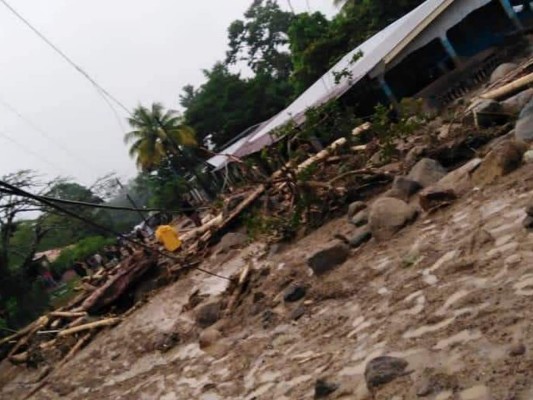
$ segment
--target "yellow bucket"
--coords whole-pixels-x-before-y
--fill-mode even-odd
[[[182,244],[178,234],[175,229],[168,225],[162,225],[157,228],[155,235],[158,241],[163,244],[166,250],[173,252],[180,248]]]

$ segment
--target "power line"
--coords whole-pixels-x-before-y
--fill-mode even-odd
[[[74,68],[102,93],[114,102],[126,112],[130,115],[132,114],[127,107],[109,92],[99,84],[81,67],[77,64],[68,56],[35,27],[16,10],[5,0],[0,0],[0,1],[7,8],[20,20],[38,36],[50,47],[64,59],[68,63]]]
[[[59,171],[62,173],[67,173],[62,168],[43,157],[38,153],[33,151],[26,146],[11,137],[4,132],[0,131],[0,136],[1,136],[5,139],[29,154],[50,166]]]
[[[63,207],[57,205],[50,201],[44,199],[40,196],[34,195],[22,189],[0,180],[0,187],[6,188],[3,191],[23,197],[38,201],[39,202],[55,209],[66,215],[81,221],[88,225],[101,231],[109,233],[124,240],[165,257],[166,257],[174,261],[181,261],[180,259],[172,255],[163,252],[159,250],[146,245],[146,244],[136,241],[124,235],[104,226],[94,222]],[[189,267],[209,275],[226,280],[231,280],[230,278],[208,271],[202,268],[190,265]]]
[[[60,142],[56,140],[50,135],[37,125],[31,120],[23,115],[14,107],[8,103],[3,99],[0,98],[0,103],[2,106],[10,111],[23,121],[35,131],[43,137],[51,142],[59,148],[66,154],[77,161],[81,161],[93,170],[96,167],[90,163],[82,157],[73,153],[70,149],[65,146]]]

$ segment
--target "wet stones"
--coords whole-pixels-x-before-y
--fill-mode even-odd
[[[348,240],[348,244],[353,248],[357,248],[359,247],[371,239],[372,235],[372,234],[368,226],[364,226],[356,231],[356,233]]]
[[[514,343],[509,349],[509,354],[511,357],[515,357],[523,355],[526,353],[526,348],[524,344],[522,343]]]
[[[217,253],[222,254],[227,253],[229,250],[243,247],[247,244],[249,240],[248,236],[242,233],[236,232],[230,232],[223,236],[219,243],[217,247]]]
[[[369,228],[372,235],[376,240],[380,241],[389,239],[407,224],[414,220],[417,214],[417,210],[403,201],[398,199],[385,197],[377,200],[371,207],[369,218]]]
[[[533,100],[530,100],[526,105],[521,111],[517,122],[515,128],[515,139],[528,143],[533,143]]]
[[[523,91],[516,95],[511,97],[505,101],[501,102],[503,108],[506,112],[514,114],[518,114],[524,107],[527,103],[533,99],[533,89],[528,89]]]
[[[198,307],[195,312],[196,321],[199,326],[203,328],[206,328],[214,324],[221,318],[222,314],[222,307],[220,302],[214,301]]]
[[[523,161],[525,164],[529,164],[533,163],[533,150],[529,150],[525,152],[523,156]]]
[[[364,202],[358,201],[357,201],[350,204],[348,210],[348,218],[350,219],[356,215],[358,213],[363,210],[367,208],[367,206]]]
[[[522,143],[514,141],[507,141],[497,146],[488,154],[474,173],[472,177],[474,184],[482,186],[493,183],[497,179],[510,173],[516,169],[521,165],[523,155],[528,148]]]
[[[283,296],[285,302],[296,302],[305,297],[307,290],[305,286],[298,284],[292,284],[284,291]]]
[[[386,356],[383,356],[372,359],[366,366],[364,374],[367,386],[370,391],[378,387],[388,383],[406,374],[405,370],[408,364],[407,361],[400,358]]]
[[[494,83],[503,78],[517,68],[517,65],[514,63],[503,63],[498,66],[492,73],[490,77],[490,83]]]
[[[437,182],[446,175],[447,171],[444,169],[440,163],[432,159],[427,158],[423,158],[413,167],[407,177],[408,179],[417,183],[422,187],[426,187],[431,185]]]
[[[307,264],[313,271],[315,275],[320,275],[327,272],[346,261],[350,254],[350,248],[345,244],[341,243],[337,243],[317,252],[307,260]]]
[[[331,394],[336,391],[339,387],[339,385],[332,383],[322,379],[318,379],[315,384],[315,393],[314,398],[317,399],[321,399],[326,398]]]
[[[365,209],[360,211],[351,219],[351,223],[357,227],[365,226],[368,222],[369,213],[368,209]]]
[[[428,211],[433,210],[444,207],[450,204],[457,199],[457,196],[453,189],[446,189],[438,187],[430,187],[423,190],[420,194],[419,199],[420,205],[424,211]]]
[[[210,347],[220,340],[222,336],[221,332],[219,330],[212,328],[208,328],[201,332],[200,336],[199,337],[199,345],[200,349],[205,349]]]

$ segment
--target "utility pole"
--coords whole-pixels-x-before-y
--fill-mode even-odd
[[[120,178],[116,178],[116,181],[120,188],[125,191],[126,196],[129,201],[134,208],[138,210],[137,211],[141,218],[144,222],[147,222],[147,220],[143,213],[140,210],[140,209],[134,201],[129,194],[127,190],[123,185],[119,179]]]

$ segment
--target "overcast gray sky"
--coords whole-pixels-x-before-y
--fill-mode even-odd
[[[202,68],[208,68],[223,57],[227,48],[226,29],[233,20],[241,17],[250,4],[250,0],[8,0],[28,20],[129,108],[158,101],[171,108],[176,108],[181,87],[190,83],[196,86],[203,82]],[[122,112],[123,128],[94,88],[25,26],[0,3],[0,175],[23,169],[34,169],[46,176],[70,176],[84,184],[90,184],[98,177],[113,170],[125,178],[135,176],[135,167],[122,140],[126,123]],[[334,13],[333,0],[291,0],[295,11],[321,11],[330,16]],[[16,109],[21,115],[35,124],[41,133],[15,115],[9,107]],[[287,0],[280,0],[280,5],[287,9]]]

